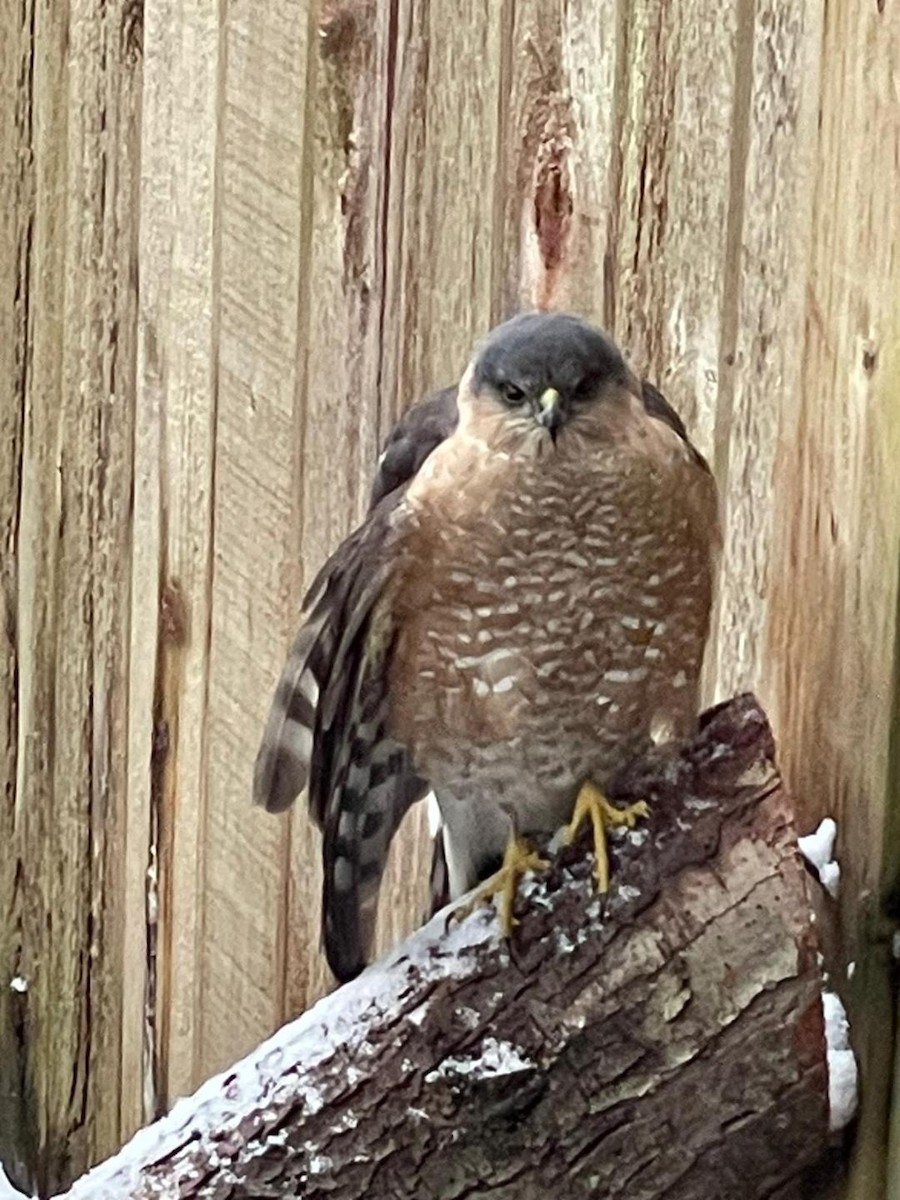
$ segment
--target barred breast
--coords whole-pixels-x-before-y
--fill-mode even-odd
[[[587,777],[602,786],[649,738],[680,735],[689,729],[697,711],[697,688],[709,618],[716,505],[713,482],[672,430],[636,411],[614,430],[586,428],[554,450],[540,441],[518,453],[498,452],[470,437],[452,439],[435,454],[410,502],[412,520],[396,603],[400,633],[391,670],[391,730],[438,793],[460,800],[489,796],[515,806],[522,829],[550,831],[567,818],[580,783]]]

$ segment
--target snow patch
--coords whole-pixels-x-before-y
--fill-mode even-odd
[[[832,861],[823,865],[819,872],[819,877],[823,886],[833,898],[837,898],[839,894],[840,884],[840,868],[837,862]]]
[[[558,930],[556,941],[558,951],[562,954],[568,954],[573,952],[576,948],[576,943],[571,940],[565,932]]]
[[[429,834],[433,839],[442,828],[442,819],[440,810],[434,791],[428,793],[426,800],[426,806]]]
[[[460,1006],[457,1010],[456,1014],[461,1022],[471,1029],[475,1029],[480,1022],[481,1018],[478,1012],[471,1008],[464,1006]]]
[[[529,870],[521,877],[518,889],[517,898],[526,901],[530,908],[551,909],[554,903],[552,896],[548,895],[542,882],[533,871]],[[496,912],[496,907],[491,910]]]
[[[427,1000],[407,1014],[406,1020],[410,1023],[418,1027],[422,1024],[427,1014],[429,1005]]]
[[[798,843],[801,853],[807,861],[816,871],[823,886],[834,899],[839,895],[840,867],[833,857],[834,846],[837,833],[836,822],[830,817],[822,820],[815,832],[798,838]]]
[[[480,1047],[480,1053],[473,1057],[452,1057],[444,1060],[436,1069],[429,1072],[424,1077],[426,1083],[432,1083],[446,1077],[472,1076],[479,1078],[496,1078],[535,1068],[536,1064],[530,1059],[524,1057],[520,1049],[507,1042],[498,1040],[492,1037],[486,1037]]]
[[[717,800],[711,800],[700,798],[691,797],[685,800],[685,807],[690,810],[698,812],[707,811],[717,808],[719,803]]]
[[[834,992],[823,992],[822,999],[825,1027],[829,1084],[829,1127],[833,1133],[842,1129],[855,1117],[858,1104],[858,1071],[856,1061],[849,1040],[849,1025],[843,1005],[839,997]]]
[[[569,828],[569,824],[564,824],[559,827],[553,835],[547,845],[547,853],[554,856],[570,843],[568,834]]]
[[[574,952],[576,948],[582,946],[592,935],[592,929],[590,923],[581,923],[574,931],[574,940],[563,930],[556,930],[556,944],[559,954],[568,954]]]

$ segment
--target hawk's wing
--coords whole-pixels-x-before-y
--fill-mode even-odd
[[[690,440],[686,427],[681,417],[658,389],[644,378],[641,382],[643,403],[646,410],[650,415],[670,426],[685,443],[697,464],[705,470],[709,470],[707,462]]]
[[[255,765],[254,800],[272,812],[284,811],[306,787],[310,814],[323,831],[323,930],[326,953],[335,976],[344,981],[364,967],[373,931],[378,889],[391,838],[410,805],[428,789],[416,774],[403,747],[388,737],[387,669],[396,636],[391,614],[390,588],[399,537],[397,515],[406,487],[432,450],[454,429],[457,419],[455,389],[447,389],[411,408],[388,439],[381,457],[367,518],[339,547],[316,577],[304,600],[302,623],[277,688]]]
[[[386,440],[379,462],[370,498],[370,511],[386,496],[400,488],[404,488],[415,475],[431,452],[454,431],[458,421],[457,386],[450,386],[430,395],[408,410]]]

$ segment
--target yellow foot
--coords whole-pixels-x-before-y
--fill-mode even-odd
[[[472,898],[452,911],[453,919],[462,920],[480,906],[498,897],[501,928],[504,936],[509,936],[514,926],[518,923],[512,915],[519,880],[526,872],[541,870],[549,866],[549,861],[543,858],[517,834],[513,832],[507,844],[502,865],[498,871],[482,883]]]
[[[593,826],[595,861],[595,873],[598,891],[605,894],[609,885],[609,864],[606,840],[606,827],[617,825],[633,828],[639,818],[647,816],[649,809],[643,800],[621,809],[611,805],[601,791],[587,781],[582,787],[577,798],[573,815],[567,830],[566,842],[573,841],[585,817],[590,814]]]

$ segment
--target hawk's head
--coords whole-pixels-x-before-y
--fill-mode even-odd
[[[479,346],[466,379],[471,400],[517,416],[523,423],[532,421],[545,430],[555,442],[560,430],[603,397],[609,388],[633,390],[634,379],[616,345],[600,330],[572,314],[535,312],[518,315],[495,328]]]

